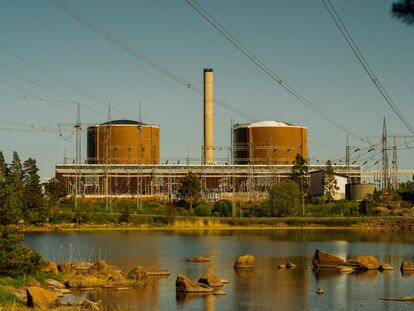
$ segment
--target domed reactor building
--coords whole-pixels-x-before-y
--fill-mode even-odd
[[[306,160],[308,155],[307,138],[307,128],[302,126],[298,126],[284,122],[276,121],[262,121],[257,123],[247,124],[237,124],[233,126],[233,158],[234,164],[269,165],[292,165],[298,153]]]
[[[87,164],[160,164],[160,130],[159,126],[145,124],[141,122],[129,120],[116,120],[88,127],[87,132]]]

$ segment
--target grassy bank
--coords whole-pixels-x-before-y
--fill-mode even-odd
[[[131,218],[129,223],[83,224],[65,223],[52,225],[36,226],[27,226],[21,227],[22,231],[30,232],[41,231],[103,231],[126,230],[182,230],[189,229],[193,230],[220,229],[351,229],[409,230],[414,229],[414,217],[400,216],[370,217],[251,217],[247,218],[217,217],[202,217],[186,216],[174,217],[155,215],[130,215]]]

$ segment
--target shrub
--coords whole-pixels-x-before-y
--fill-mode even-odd
[[[231,217],[232,215],[232,202],[231,202],[228,200],[220,200],[215,202],[213,210],[213,214],[218,216],[225,217]]]
[[[301,195],[300,189],[296,182],[289,180],[285,180],[287,181],[282,181],[275,184],[273,186],[269,191],[269,195],[270,213],[273,216],[295,216],[298,214]]]
[[[206,205],[205,204],[201,204],[197,206],[196,206],[195,210],[195,214],[198,216],[211,216],[212,212],[210,208]]]
[[[15,276],[15,275],[32,273],[39,270],[44,263],[44,262],[40,254],[36,251],[22,244],[23,239],[23,235],[18,233],[17,230],[8,226],[0,226],[0,275],[4,275]]]

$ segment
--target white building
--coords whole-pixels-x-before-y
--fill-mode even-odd
[[[312,197],[322,197],[325,195],[325,191],[323,183],[324,174],[324,170],[317,170],[319,171],[314,171],[309,173],[310,175],[310,192]],[[338,190],[337,189],[334,196],[334,200],[340,200],[345,199],[345,191],[346,185],[348,181],[347,177],[344,176],[339,174],[334,174],[335,178],[337,182]]]

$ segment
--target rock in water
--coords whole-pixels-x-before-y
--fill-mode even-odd
[[[134,268],[128,273],[127,278],[131,280],[143,280],[147,279],[148,275],[145,268],[141,266],[138,266]]]
[[[277,268],[279,269],[283,269],[287,267],[286,266],[285,264],[279,264]]]
[[[378,259],[373,256],[359,256],[355,258],[354,259],[348,260],[348,264],[352,265],[352,267],[355,263],[356,268],[362,270],[374,270],[378,269]]]
[[[205,274],[207,275],[203,275],[198,281],[198,283],[201,283],[207,285],[211,287],[222,287],[223,285],[222,280],[220,277],[210,274]]]
[[[295,268],[296,266],[297,265],[289,261],[286,263],[286,267],[289,268]]]
[[[348,266],[342,266],[338,267],[339,272],[346,273],[351,273],[355,270],[352,267]]]
[[[394,270],[394,267],[387,263],[383,263],[385,264],[380,265],[378,269],[380,271]]]
[[[313,262],[313,267],[316,268],[335,268],[339,266],[343,266],[346,265],[346,260],[343,259],[325,252],[318,250],[316,250],[314,255]]]
[[[153,267],[152,266],[145,269],[148,276],[169,276],[170,274],[169,270]]]
[[[235,269],[244,268],[254,268],[254,256],[252,255],[245,255],[243,256],[239,256],[236,261],[234,267]]]
[[[407,261],[403,261],[400,268],[401,271],[414,271],[414,265],[411,263]]]
[[[58,273],[58,269],[56,263],[54,261],[50,261],[42,268],[42,272],[49,273],[57,274]]]
[[[324,289],[322,288],[318,288],[316,291],[316,293],[320,295],[324,294]]]
[[[195,292],[199,293],[212,292],[213,288],[209,286],[204,284],[198,283],[182,275],[178,275],[176,281],[176,291],[179,292]]]
[[[38,287],[28,287],[26,288],[27,296],[27,305],[28,307],[37,308],[41,310],[48,310],[59,305],[59,303],[58,296],[54,293],[45,289]]]
[[[187,261],[190,262],[194,262],[198,263],[203,262],[210,262],[211,260],[210,258],[206,257],[191,257],[193,258],[188,258]]]

